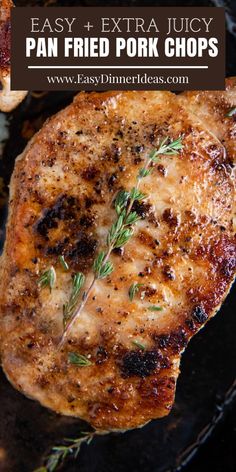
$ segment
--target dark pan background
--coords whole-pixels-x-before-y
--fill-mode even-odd
[[[98,438],[88,447],[83,447],[77,461],[68,460],[61,470],[65,472],[198,472],[236,472],[236,382],[235,378],[236,364],[236,339],[235,301],[232,290],[217,316],[192,340],[182,358],[181,373],[177,387],[176,402],[169,417],[149,423],[146,427],[122,434],[113,434]],[[76,437],[77,432],[86,427],[79,421],[58,416],[42,407],[37,403],[27,399],[11,387],[1,371],[0,374],[0,472],[31,472],[40,465],[43,455],[56,443],[60,443],[63,437]],[[7,213],[6,199],[7,187],[14,164],[14,159],[23,149],[27,141],[42,124],[46,117],[51,115],[71,101],[73,93],[52,92],[38,98],[29,95],[23,103],[13,113],[8,114],[9,138],[5,143],[3,155],[0,159],[0,175],[4,181],[0,196],[0,252],[4,238],[4,225]],[[236,2],[219,0],[211,1],[126,1],[101,2],[97,1],[17,0],[15,5],[62,6],[146,5],[169,6],[225,6],[227,14],[227,76],[236,75]]]

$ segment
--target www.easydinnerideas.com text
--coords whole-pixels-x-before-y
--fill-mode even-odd
[[[146,74],[138,74],[130,76],[120,75],[107,74],[91,75],[79,74],[71,76],[72,75],[59,75],[47,76],[47,80],[49,84],[53,85],[60,84],[68,85],[73,84],[90,85],[97,86],[105,84],[109,85],[110,84],[114,85],[115,84],[119,85],[120,84],[158,84],[189,84],[189,76],[170,76],[166,77],[153,75],[153,76]]]

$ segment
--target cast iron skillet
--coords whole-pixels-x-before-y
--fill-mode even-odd
[[[212,436],[211,451],[220,446],[223,456],[226,450],[216,442],[219,435],[215,437],[215,427],[227,414],[227,410],[235,411],[232,406],[236,393],[235,368],[236,362],[235,337],[235,305],[233,299],[233,289],[218,314],[191,342],[183,356],[181,366],[181,373],[177,387],[176,401],[171,414],[166,418],[151,422],[144,428],[121,434],[112,434],[98,438],[88,447],[83,447],[77,461],[68,460],[63,467],[62,471],[97,472],[161,472],[195,470],[221,472],[232,472],[236,470],[236,459],[232,449],[232,455],[214,464],[214,469],[207,465],[210,459],[207,455],[208,439]],[[2,372],[0,374],[0,472],[30,472],[41,464],[42,458],[52,445],[60,443],[63,437],[76,437],[77,432],[86,429],[86,425],[80,421],[59,416],[43,408],[37,403],[27,399],[11,387]],[[4,240],[4,226],[7,214],[7,187],[14,164],[15,157],[23,150],[28,139],[39,129],[46,118],[70,103],[74,93],[53,92],[37,98],[31,95],[12,113],[7,115],[7,121],[9,128],[9,137],[5,142],[3,155],[0,161],[0,185],[2,177],[4,184],[1,189],[0,200],[0,251]],[[227,39],[227,76],[236,75],[236,62],[235,58],[236,40],[233,34],[234,28],[231,21],[228,26]],[[17,0],[16,4],[20,6],[27,5],[103,5],[105,3],[84,1],[59,1],[55,0],[37,1]],[[185,5],[210,6],[211,2],[170,2],[146,1],[145,5]],[[136,1],[126,2],[115,1],[109,5],[142,5],[145,3]],[[196,459],[196,454],[202,443],[206,444],[200,448],[200,459]],[[194,469],[194,462],[198,460],[198,466]],[[234,2],[226,2],[229,7]],[[215,0],[218,5],[224,2]],[[224,431],[221,426],[221,436]]]

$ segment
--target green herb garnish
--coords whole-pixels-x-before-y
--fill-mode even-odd
[[[38,285],[42,288],[49,287],[50,291],[51,291],[55,284],[56,280],[56,274],[55,270],[53,266],[51,266],[51,267],[41,274],[38,281]]]
[[[171,142],[168,137],[162,140],[158,148],[150,152],[146,159],[145,166],[138,171],[136,186],[129,191],[125,190],[118,192],[114,204],[116,215],[116,220],[112,225],[108,232],[106,243],[106,250],[99,252],[94,262],[93,269],[94,275],[91,283],[78,304],[78,297],[73,298],[72,308],[68,310],[68,303],[64,308],[64,320],[66,319],[65,329],[58,348],[62,347],[73,324],[82,311],[97,280],[108,277],[114,270],[113,264],[110,260],[110,256],[113,250],[122,247],[128,243],[133,234],[133,227],[140,218],[136,211],[133,210],[133,206],[136,201],[140,202],[146,197],[139,189],[142,179],[149,175],[151,171],[151,166],[158,161],[158,156],[163,154],[168,155],[173,155],[179,152],[182,148],[181,136],[179,138]]]
[[[140,349],[144,351],[145,350],[145,346],[143,344],[136,340],[133,340],[132,343]]]
[[[69,300],[63,307],[63,317],[64,325],[65,327],[67,323],[70,319],[74,312],[79,300],[81,288],[83,287],[85,280],[85,276],[80,272],[73,277],[72,291]]]
[[[70,352],[68,355],[69,361],[70,363],[80,367],[88,366],[92,365],[92,362],[85,356],[74,352]]]
[[[81,432],[80,438],[74,439],[63,439],[64,444],[62,445],[52,447],[50,454],[46,458],[45,465],[34,471],[35,472],[52,472],[56,471],[58,467],[62,466],[65,460],[70,456],[77,458],[82,444],[85,443],[88,445],[90,444],[96,433],[97,432]]]
[[[69,266],[65,259],[63,255],[59,255],[58,259],[62,267],[65,271],[68,271],[69,270]]]
[[[136,282],[132,284],[129,289],[129,297],[130,301],[134,301],[133,300],[135,296],[137,292],[138,294],[139,289],[145,284],[136,283]]]
[[[234,107],[228,111],[225,115],[227,117],[231,117],[235,115],[236,113],[236,107]]]
[[[154,159],[154,163],[157,155],[163,154],[164,155],[175,155],[183,148],[182,141],[182,137],[177,138],[176,140],[171,142],[168,137],[167,137],[163,139],[163,140],[160,144],[160,145],[157,151],[154,150],[152,159]]]
[[[151,170],[152,169],[142,168],[139,170],[138,179],[141,179],[148,176],[149,174],[150,176]]]
[[[113,270],[113,266],[111,262],[109,261],[104,261],[106,256],[107,255],[103,252],[100,252],[96,258],[94,262],[93,267],[94,272],[96,275],[97,279],[101,279],[105,278],[111,274]]]
[[[161,311],[164,309],[160,306],[154,305],[152,305],[147,308],[149,311]]]

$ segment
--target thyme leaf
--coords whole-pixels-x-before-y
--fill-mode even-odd
[[[149,311],[161,311],[164,309],[160,306],[154,305],[152,305],[147,308]]]
[[[140,342],[136,340],[133,340],[132,343],[136,346],[143,351],[146,349],[144,345]]]
[[[125,226],[134,225],[140,218],[137,213],[138,212],[134,211],[130,213],[127,217],[125,221]]]
[[[119,191],[116,197],[115,202],[115,208],[117,215],[121,215],[120,214],[126,206],[129,198],[130,197],[130,193],[128,191],[122,190],[120,191]]]
[[[59,261],[62,267],[65,271],[68,271],[69,270],[69,266],[65,259],[63,255],[59,255],[58,258]]]
[[[140,288],[145,284],[136,283],[136,282],[132,284],[129,289],[129,297],[130,301],[134,301],[133,300],[135,296],[137,292],[138,294],[139,288]]]
[[[145,168],[142,168],[139,170],[138,177],[136,178],[141,179],[148,176],[149,174],[150,176],[151,170],[152,169],[148,169],[144,167]]]
[[[133,187],[130,192],[130,198],[135,201],[141,201],[146,198],[146,195],[140,191],[140,190],[135,187]]]
[[[231,117],[235,115],[236,113],[236,107],[234,107],[228,111],[225,115],[227,117]]]
[[[85,280],[85,276],[80,271],[78,274],[77,272],[73,278],[72,291],[70,297],[68,301],[63,307],[63,318],[64,326],[65,326],[72,316],[75,308],[78,303],[78,302],[80,295],[81,288],[83,287]]]
[[[97,279],[102,279],[110,275],[113,271],[113,264],[109,261],[104,261],[106,255],[104,252],[100,252],[94,262],[93,269]]]
[[[182,142],[182,138],[181,136],[175,140],[171,142],[168,137],[164,138],[162,142],[160,143],[159,148],[156,152],[154,152],[152,159],[155,160],[158,154],[159,155],[173,155],[178,154],[178,153],[183,147]]]
[[[53,266],[51,266],[51,267],[41,274],[38,281],[38,284],[40,288],[44,288],[48,286],[50,290],[51,291],[55,284],[56,280],[56,274],[55,270]]]
[[[119,233],[118,232],[115,242],[114,240],[113,248],[120,248],[127,244],[133,233],[133,229],[131,226],[130,228],[124,229],[122,228]]]
[[[92,362],[85,356],[78,353],[72,352],[71,351],[68,355],[68,358],[70,363],[80,367],[88,366],[92,365]]]

